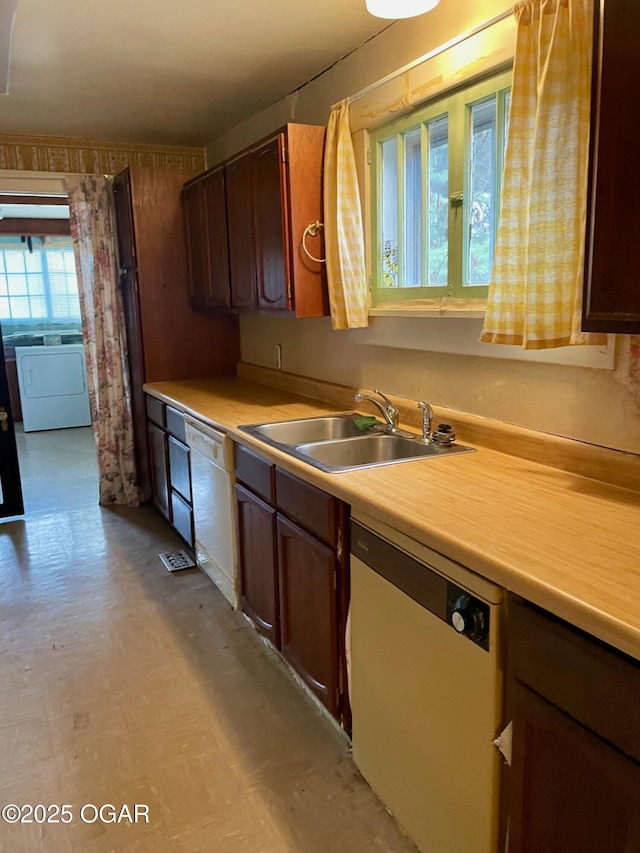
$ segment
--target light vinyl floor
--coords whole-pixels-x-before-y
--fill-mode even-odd
[[[277,656],[262,644],[241,614],[233,611],[209,579],[198,570],[169,574],[157,554],[180,547],[180,541],[152,508],[104,509],[97,506],[97,477],[90,430],[73,429],[19,436],[27,513],[24,519],[0,523],[0,804],[66,806],[72,822],[0,824],[1,853],[102,853],[108,851],[179,851],[225,853],[363,853],[367,851],[415,851],[358,773],[350,757],[346,740],[295,685]],[[90,821],[101,804],[148,806],[148,823]]]

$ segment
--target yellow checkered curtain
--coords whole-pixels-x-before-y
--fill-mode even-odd
[[[358,328],[368,326],[368,300],[362,220],[354,153],[351,135],[348,100],[344,100],[332,108],[327,130],[324,160],[324,229],[327,276],[332,324],[334,329]]]
[[[586,218],[590,116],[593,0],[529,0],[516,4],[517,37],[498,233],[486,314],[481,341],[522,346],[529,350],[581,344],[600,344],[607,336],[581,333],[581,317]]]

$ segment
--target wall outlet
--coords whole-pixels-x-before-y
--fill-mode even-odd
[[[275,344],[275,366],[278,370],[282,369],[282,353],[280,344]]]

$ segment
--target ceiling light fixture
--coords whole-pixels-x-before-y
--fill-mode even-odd
[[[8,94],[9,82],[9,69],[12,38],[15,20],[17,4],[17,0],[0,0],[0,94]]]
[[[423,14],[433,9],[438,4],[439,0],[366,0],[366,6],[369,13],[377,17],[388,19],[397,19],[413,17]]]

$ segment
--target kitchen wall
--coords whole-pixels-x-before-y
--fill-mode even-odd
[[[617,366],[612,370],[419,351],[357,343],[357,331],[332,331],[329,319],[298,320],[260,316],[243,316],[240,323],[242,360],[274,368],[276,342],[282,346],[282,370],[359,387],[378,387],[391,394],[412,399],[427,399],[433,404],[597,444],[640,453],[640,348],[637,338],[620,337],[617,342]],[[316,80],[211,143],[207,149],[207,163],[212,166],[288,121],[326,124],[331,104],[363,89],[442,44],[508,9],[506,4],[497,0],[443,0],[434,11],[418,18],[395,23]],[[375,94],[354,104],[352,112],[354,128],[366,127],[468,75],[505,62],[513,52],[513,23],[510,19],[426,65],[421,74],[408,73]]]
[[[121,143],[83,139],[73,139],[57,137],[24,136],[0,134],[0,170],[11,170],[84,174],[116,174],[128,166],[173,167],[195,174],[204,169],[204,151],[200,148]]]

